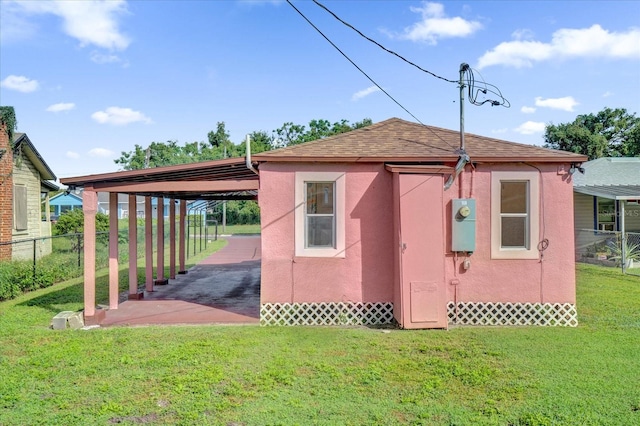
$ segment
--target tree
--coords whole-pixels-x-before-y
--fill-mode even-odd
[[[274,138],[264,131],[254,131],[249,134],[251,145],[251,153],[253,154],[270,150],[273,148]],[[239,154],[242,156],[246,155],[246,139],[239,144],[238,149]]]
[[[555,125],[551,123],[546,126],[544,139],[546,148],[558,149],[587,155],[590,160],[603,157],[640,156],[640,118],[636,117],[634,113],[629,113],[623,108],[612,109],[606,108],[596,114],[578,115],[574,122]]]
[[[368,126],[372,124],[372,119],[366,118],[361,121],[350,125],[348,120],[343,119],[332,124],[328,120],[320,119],[318,120],[314,119],[309,122],[309,129],[307,130],[305,125],[298,125],[291,122],[284,123],[283,126],[273,132],[275,134],[273,147],[276,148],[293,145],[320,139]]]
[[[137,144],[131,152],[121,152],[121,156],[113,161],[125,170],[134,170],[218,159],[244,156],[246,152],[246,138],[239,144],[233,144],[223,122],[218,122],[215,131],[210,131],[207,135],[207,142],[192,142],[181,146],[177,141],[153,142],[146,148]],[[271,135],[264,131],[254,131],[250,133],[251,145],[251,153],[257,153],[273,149],[315,140],[361,128],[372,124],[372,120],[367,118],[352,125],[344,119],[332,124],[327,120],[311,120],[308,127],[290,122],[284,123],[282,127],[273,131]]]
[[[54,234],[59,235],[81,233],[84,231],[84,213],[81,208],[65,211],[60,217],[54,226]],[[96,215],[96,232],[104,232],[109,230],[109,217],[103,213],[98,212]]]

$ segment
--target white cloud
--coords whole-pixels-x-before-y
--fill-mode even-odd
[[[536,109],[537,108],[533,107],[524,106],[521,108],[521,112],[528,114],[535,113]]]
[[[52,112],[58,112],[67,111],[71,110],[75,108],[75,104],[73,103],[59,103],[51,105],[45,109],[47,110],[45,111]]]
[[[80,156],[77,152],[71,151],[67,151],[66,153],[66,157],[73,159],[79,159],[80,157]]]
[[[117,63],[122,61],[122,59],[116,55],[112,54],[102,54],[96,51],[92,51],[90,57],[91,61],[92,61],[99,64],[112,63]]]
[[[109,107],[102,111],[97,111],[90,116],[96,121],[101,124],[124,125],[136,122],[152,123],[152,120],[139,111],[135,111],[129,108]]]
[[[603,93],[602,97],[608,98],[607,97],[613,96],[614,93],[610,91],[605,91],[607,92]]]
[[[367,88],[357,92],[356,93],[352,95],[352,101],[356,101],[376,92],[378,92],[381,90],[376,86],[371,86]]]
[[[25,15],[42,14],[53,14],[63,19],[63,31],[68,35],[80,41],[81,46],[92,45],[113,50],[122,50],[127,48],[130,42],[129,38],[120,32],[118,18],[122,15],[127,13],[127,5],[125,0],[94,0],[72,1],[54,0],[56,1],[28,1],[16,3]]]
[[[552,98],[544,99],[540,97],[535,97],[535,105],[539,107],[544,107],[554,109],[562,110],[571,112],[574,111],[574,107],[579,104],[573,97],[569,96],[568,97],[556,98]]]
[[[94,148],[89,151],[88,152],[89,155],[93,157],[100,157],[107,158],[112,156],[113,155],[113,151],[103,148]]]
[[[533,39],[534,35],[534,34],[531,30],[527,29],[518,29],[512,33],[512,38],[515,40],[529,40]]]
[[[521,134],[527,135],[544,132],[546,126],[544,122],[527,121],[513,130]]]
[[[37,26],[21,13],[22,11],[20,5],[15,2],[2,1],[0,8],[0,39],[3,44],[29,39],[37,32]]]
[[[580,29],[561,29],[553,33],[551,43],[545,43],[538,41],[525,41],[518,39],[508,42],[501,43],[480,57],[478,61],[478,69],[493,65],[501,65],[519,68],[532,66],[534,62],[573,57],[607,58],[618,59],[640,59],[640,28],[634,28],[624,32],[609,32],[597,24],[588,28]]]
[[[465,37],[470,35],[482,28],[482,23],[475,21],[469,21],[459,17],[447,17],[444,11],[444,5],[440,3],[427,2],[423,2],[422,7],[411,7],[410,11],[421,14],[421,20],[414,24],[405,28],[401,34],[386,32],[389,36],[395,38],[409,40],[417,42],[425,42],[429,44],[435,45],[439,39],[446,38]]]
[[[25,93],[29,93],[38,90],[39,84],[37,80],[32,80],[24,76],[10,75],[0,82],[0,86],[8,89],[13,90],[19,91]]]

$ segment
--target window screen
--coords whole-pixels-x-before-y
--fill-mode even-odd
[[[501,188],[500,209],[501,223],[501,246],[507,248],[528,248],[528,232],[529,208],[528,197],[529,199],[528,181],[501,181]]]
[[[305,182],[305,191],[306,205],[305,212],[306,242],[305,246],[308,248],[319,247],[335,247],[335,182]]]

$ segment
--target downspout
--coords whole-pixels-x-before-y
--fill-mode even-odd
[[[450,175],[444,186],[445,191],[449,189],[453,184],[458,176],[463,171],[466,164],[470,162],[470,158],[465,149],[464,130],[464,73],[469,69],[469,65],[463,62],[460,66],[459,88],[460,90],[460,148],[455,152],[459,154],[459,160],[455,167],[454,173]]]
[[[251,154],[250,139],[250,135],[247,134],[246,137],[246,156],[245,156],[247,168],[253,172],[257,175],[259,174],[257,170],[253,167],[251,160]]]

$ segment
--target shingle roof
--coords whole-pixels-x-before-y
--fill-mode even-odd
[[[640,185],[640,158],[636,157],[622,157],[620,158],[601,158],[583,163],[582,166],[585,170],[584,174],[576,172],[573,176],[574,186],[595,185]]]
[[[634,157],[624,157],[620,158],[601,158],[583,163],[582,166],[585,170],[584,174],[580,173],[576,171],[573,175],[574,190],[584,194],[619,200],[635,200],[640,199],[640,158]]]
[[[458,158],[456,151],[460,144],[460,133],[456,131],[414,123],[396,118],[392,118],[366,127],[330,137],[302,144],[260,153],[252,156],[255,161],[283,161],[362,162],[455,162]],[[551,162],[580,162],[588,160],[586,156],[567,152],[548,149],[465,133],[465,148],[473,162],[503,162],[526,161]]]

